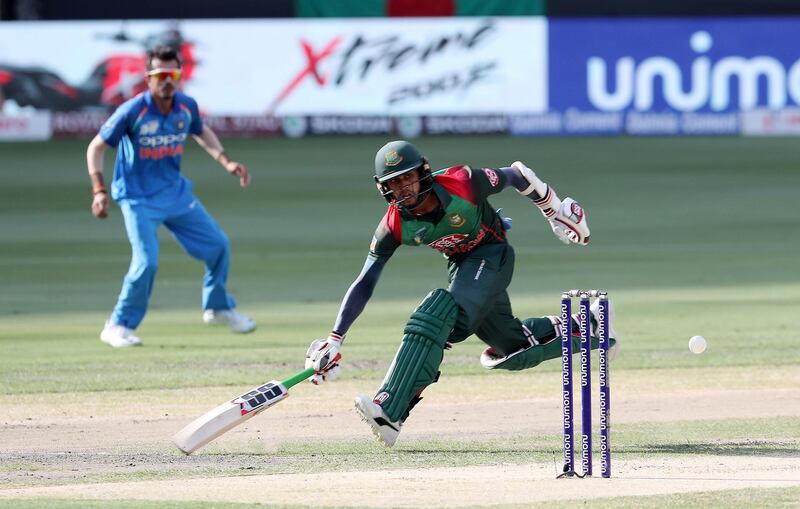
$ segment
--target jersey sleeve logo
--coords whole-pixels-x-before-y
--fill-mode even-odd
[[[496,187],[499,181],[499,178],[495,171],[491,169],[486,168],[482,170],[486,175],[492,187]]]

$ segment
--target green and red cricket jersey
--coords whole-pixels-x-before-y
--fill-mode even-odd
[[[427,245],[441,252],[448,258],[456,258],[460,255],[470,252],[481,245],[506,242],[505,230],[500,217],[488,201],[488,196],[501,192],[506,184],[506,177],[502,172],[488,168],[475,170],[465,165],[451,167],[434,173],[432,188],[442,207],[431,215],[417,216],[403,210],[392,202],[375,232],[370,249],[370,259],[385,261],[403,244],[412,246]]]

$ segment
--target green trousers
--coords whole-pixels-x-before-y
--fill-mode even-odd
[[[482,245],[465,256],[450,260],[448,267],[449,291],[460,308],[455,327],[449,339],[451,343],[461,342],[474,333],[485,343],[504,356],[532,345],[521,323],[513,314],[507,290],[513,275],[515,256],[513,248],[507,243]],[[527,329],[540,343],[553,338],[558,334],[548,318],[529,318],[523,321]]]

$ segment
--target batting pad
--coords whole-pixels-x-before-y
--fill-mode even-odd
[[[428,294],[412,314],[405,328],[403,339],[376,399],[390,420],[397,421],[403,416],[415,394],[435,381],[438,370],[443,358],[443,352],[446,341],[453,329],[458,313],[458,306],[449,292],[442,289],[437,289]]]
[[[499,369],[515,371],[527,369],[535,366],[544,361],[562,357],[562,347],[560,339],[556,338],[543,345],[535,345],[518,351],[506,356],[500,356],[489,347],[482,353],[480,361],[483,367],[489,369]],[[580,353],[580,338],[576,336],[572,336],[573,354]],[[599,339],[593,336],[591,339],[591,350],[595,350],[599,348]],[[616,340],[610,337],[609,342],[610,346],[616,345]]]

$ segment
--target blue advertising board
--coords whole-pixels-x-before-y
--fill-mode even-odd
[[[629,19],[550,19],[548,29],[548,96],[549,110],[562,117],[561,134],[627,132],[633,134],[731,134],[739,132],[739,113],[764,108],[774,110],[800,106],[800,46],[796,43],[800,30],[800,18],[703,18]],[[540,125],[529,120],[518,125]]]

